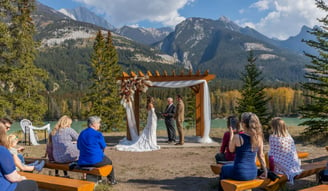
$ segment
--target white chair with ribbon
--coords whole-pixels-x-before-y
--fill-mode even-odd
[[[25,145],[27,142],[27,135],[29,138],[29,142],[33,145],[39,145],[38,141],[38,137],[34,130],[44,130],[45,132],[45,137],[46,139],[46,134],[50,132],[50,124],[45,125],[41,127],[37,127],[33,126],[31,121],[27,119],[24,119],[20,121],[20,125],[24,134],[25,140]]]

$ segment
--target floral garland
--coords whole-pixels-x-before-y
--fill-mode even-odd
[[[149,76],[146,75],[145,77],[138,77],[136,76],[131,78],[120,80],[117,81],[118,85],[120,85],[121,89],[120,88],[121,104],[125,105],[128,102],[133,101],[135,91],[140,91],[145,93],[148,89],[148,87],[152,86],[152,82],[149,80]]]

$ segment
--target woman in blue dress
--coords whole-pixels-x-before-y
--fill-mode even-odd
[[[267,171],[263,149],[263,136],[262,127],[257,115],[250,112],[246,112],[241,115],[241,123],[244,130],[244,134],[234,134],[232,127],[229,128],[230,134],[229,150],[232,152],[235,152],[236,156],[233,164],[224,165],[221,170],[220,176],[220,180],[224,179],[243,180],[254,180],[257,176],[257,167],[255,163],[256,155],[257,155],[260,162],[261,166],[264,171],[259,178],[267,178]],[[219,184],[219,190],[222,190],[221,184]]]

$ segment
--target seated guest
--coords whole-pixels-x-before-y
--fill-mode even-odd
[[[0,164],[0,180],[1,190],[8,191],[38,191],[38,187],[36,182],[32,180],[26,180],[26,177],[20,175],[16,170],[14,160],[12,155],[7,148],[8,145],[7,140],[6,133],[6,129],[5,125],[1,122],[0,123],[0,157],[1,155]]]
[[[55,161],[53,156],[53,152],[52,137],[50,132],[48,138],[48,144],[47,142],[45,154],[43,157],[46,158],[48,158],[49,161],[53,162]],[[59,170],[57,169],[55,169],[55,176],[60,176],[59,174]],[[63,169],[64,177],[69,177],[67,171],[64,171]]]
[[[0,123],[1,122],[5,125],[7,133],[10,130],[11,126],[13,123],[13,122],[10,118],[6,117],[4,117],[0,119]],[[22,163],[26,163],[24,161],[24,158],[22,154],[20,153],[17,154],[19,155],[17,155],[22,162]],[[25,148],[21,146],[17,148],[17,151],[19,152],[23,152],[23,151]]]
[[[87,122],[88,126],[88,128],[84,129],[80,134],[77,142],[77,146],[80,151],[80,155],[78,161],[78,165],[84,167],[100,167],[106,165],[112,165],[112,161],[105,155],[104,156],[104,151],[106,147],[106,144],[103,136],[101,132],[99,132],[101,119],[97,116],[93,116],[88,118]],[[110,181],[112,185],[117,184],[114,173],[114,167],[111,172],[107,177],[109,181]]]
[[[59,120],[55,126],[51,133],[52,152],[53,156],[55,162],[60,163],[69,163],[77,160],[79,156],[79,151],[77,148],[76,142],[78,138],[78,134],[75,130],[71,128],[72,120],[72,119],[65,115],[59,119]],[[66,173],[64,172],[65,176],[68,177],[67,172]]]
[[[229,127],[232,127],[234,135],[235,133],[239,133],[240,128],[239,127],[239,120],[234,116],[229,116],[227,119],[227,125],[228,131],[225,132],[223,138],[222,137],[222,142],[220,150],[220,153],[219,153],[215,155],[216,160],[217,164],[219,161],[233,161],[235,156],[235,153],[230,152],[229,147],[230,134]]]
[[[221,171],[220,176],[220,180],[224,179],[245,180],[251,180],[257,178],[257,167],[255,163],[256,154],[257,155],[264,171],[260,176],[260,178],[267,178],[267,171],[263,149],[263,138],[262,127],[257,115],[250,112],[246,112],[241,115],[241,123],[245,133],[239,134],[234,134],[232,127],[229,127],[230,135],[229,150],[236,153],[235,159],[233,164],[223,165]],[[222,190],[221,184],[219,184],[219,190]]]
[[[11,134],[10,136],[9,134],[7,138],[8,148],[10,152],[13,156],[14,162],[17,168],[22,171],[31,171],[35,170],[39,172],[41,171],[44,166],[45,162],[42,160],[39,162],[38,160],[30,164],[26,165],[24,159],[24,157],[22,161],[18,156],[18,152],[16,148],[15,148],[18,142],[18,139],[16,135]],[[23,156],[22,154],[21,156]]]
[[[273,157],[274,168],[274,172],[280,174],[285,174],[288,178],[289,182],[293,184],[294,177],[302,172],[301,168],[301,163],[298,156],[293,138],[289,134],[286,126],[284,121],[281,118],[277,117],[271,120],[270,125],[272,129],[273,133],[269,138],[269,144],[270,148],[269,153],[269,158]]]

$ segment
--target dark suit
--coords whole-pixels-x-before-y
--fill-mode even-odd
[[[174,104],[171,105],[169,107],[169,105],[167,106],[165,112],[163,113],[168,115],[164,116],[165,118],[165,123],[167,130],[168,136],[168,140],[169,142],[176,141],[176,134],[174,125],[175,123],[174,117],[175,115],[176,108]]]

